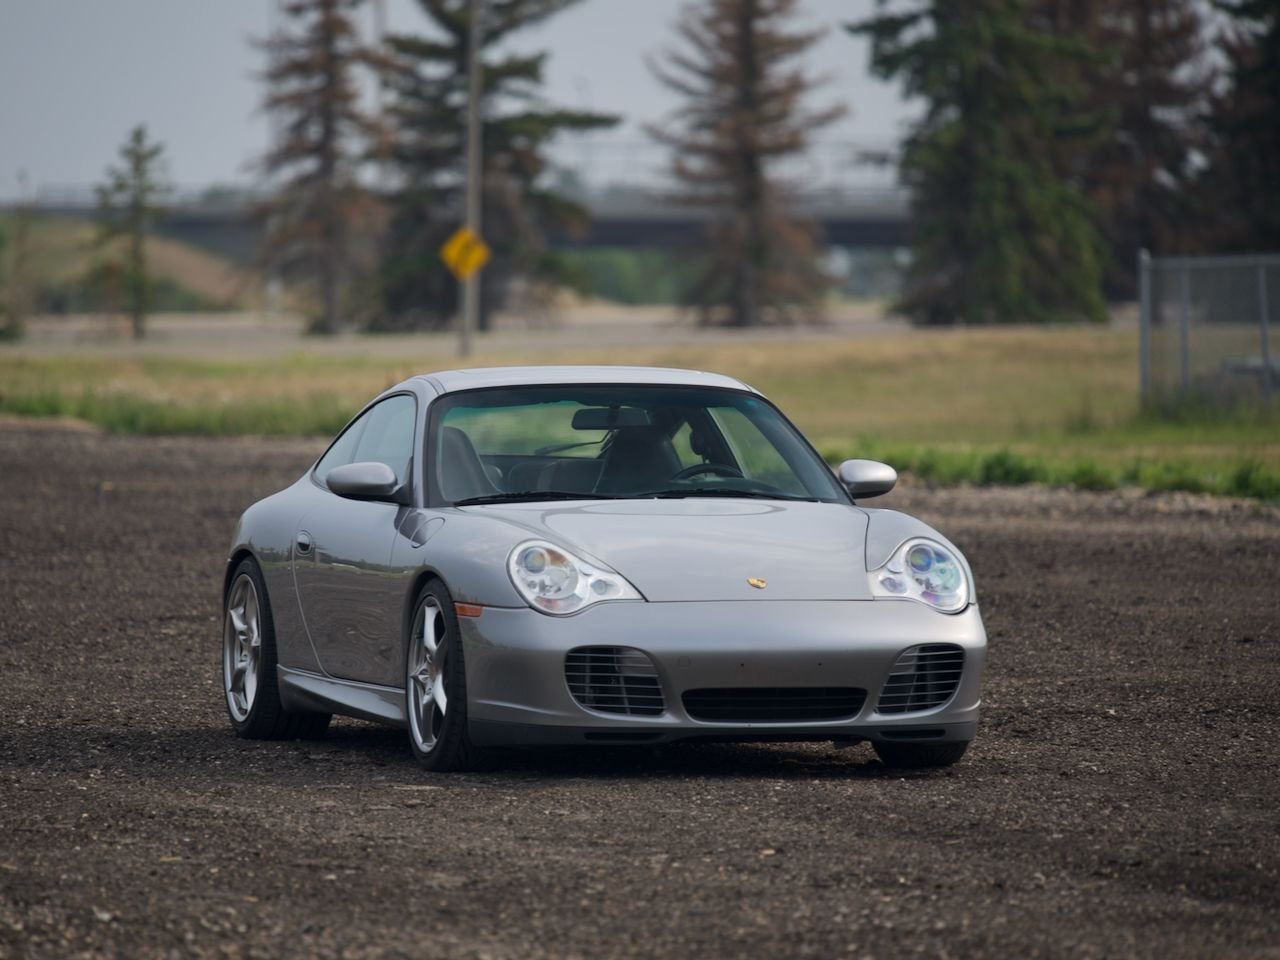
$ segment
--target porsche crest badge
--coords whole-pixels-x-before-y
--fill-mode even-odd
[[[750,577],[746,579],[750,586],[757,589],[765,589],[767,586],[767,580],[763,578],[754,577]]]

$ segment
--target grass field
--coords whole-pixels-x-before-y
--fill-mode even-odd
[[[739,377],[771,396],[832,461],[857,455],[878,457],[927,481],[991,483],[1049,482],[1096,488],[1128,485],[1280,497],[1280,415],[1258,411],[1226,415],[1203,411],[1172,417],[1143,414],[1137,402],[1137,332],[1110,328],[1012,329],[905,331],[840,339],[829,336],[742,342],[730,338],[664,343],[660,334],[629,345],[595,350],[573,346],[591,338],[560,330],[552,348],[524,349],[510,337],[472,357],[471,365],[568,362],[653,364],[719,371]],[[113,431],[156,434],[331,434],[370,396],[407,375],[456,365],[449,340],[438,337],[401,338],[390,354],[385,339],[351,338],[343,356],[326,352],[318,342],[299,340],[295,351],[266,358],[182,355],[170,344],[164,353],[0,350],[0,410],[10,414],[77,417]]]

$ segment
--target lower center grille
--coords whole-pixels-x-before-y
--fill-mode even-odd
[[[721,722],[811,722],[850,719],[859,713],[866,699],[866,691],[860,688],[844,687],[811,687],[775,688],[752,687],[748,688],[706,688],[686,691],[682,698],[684,708],[691,718],[702,721]]]
[[[637,649],[622,647],[593,646],[572,649],[565,658],[565,677],[571,695],[579,705],[598,712],[640,716],[659,716],[665,711],[665,704],[658,676],[653,663],[645,653]]]

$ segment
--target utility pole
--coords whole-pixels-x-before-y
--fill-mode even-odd
[[[466,226],[473,236],[481,237],[481,196],[482,157],[481,130],[482,68],[480,57],[486,0],[471,0],[468,40],[468,63],[469,79],[466,162],[467,166],[465,212]],[[480,283],[478,270],[471,272],[462,282],[463,315],[458,347],[460,356],[465,357],[470,354],[472,333],[478,326]]]
[[[380,59],[386,57],[388,50],[388,33],[386,0],[373,0],[373,45]],[[387,119],[390,95],[387,80],[387,70],[384,62],[378,69],[376,100],[376,115],[385,123]],[[379,145],[379,158],[383,180],[382,188],[386,190],[386,184],[391,172],[388,147],[389,138],[384,138]]]
[[[274,71],[282,59],[279,49],[285,22],[284,0],[273,0],[268,6],[268,43],[269,69]],[[283,289],[282,271],[276,264],[268,264],[264,272],[262,309],[265,316],[273,318],[280,312]],[[277,111],[268,111],[270,151],[274,152],[280,148],[284,138],[283,123]],[[265,187],[273,197],[283,181],[281,177],[267,172]],[[277,213],[267,213],[265,227],[267,237],[274,232]]]

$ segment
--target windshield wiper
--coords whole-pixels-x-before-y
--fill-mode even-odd
[[[679,488],[651,491],[634,495],[635,499],[658,498],[722,497],[731,498],[747,498],[790,501],[819,502],[819,498],[810,496],[798,496],[785,494],[717,487],[694,487],[690,488]]]
[[[586,492],[554,491],[530,491],[505,492],[467,498],[453,502],[455,507],[512,502],[530,502],[558,500],[580,500],[617,499],[614,495]]]

